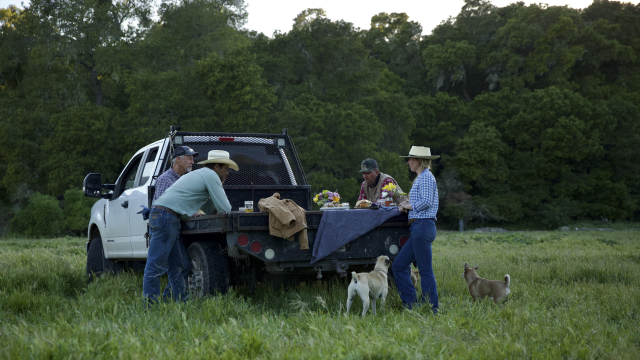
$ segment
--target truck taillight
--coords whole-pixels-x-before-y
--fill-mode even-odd
[[[262,245],[259,241],[255,241],[253,242],[252,242],[250,247],[252,252],[256,253],[260,253],[262,250]]]
[[[249,243],[249,238],[247,234],[240,234],[237,239],[238,244],[243,247],[247,246]]]
[[[409,237],[410,236],[402,236],[399,241],[400,242],[400,246],[404,246],[407,241],[408,241]]]
[[[231,142],[235,140],[233,137],[218,137],[219,141]]]

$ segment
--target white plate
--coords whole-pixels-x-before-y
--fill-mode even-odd
[[[320,208],[320,210],[345,210],[350,208],[348,207],[324,207]]]

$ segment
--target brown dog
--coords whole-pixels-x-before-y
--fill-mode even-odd
[[[463,277],[466,280],[469,291],[474,301],[488,297],[493,299],[496,304],[504,300],[506,301],[510,291],[509,287],[510,283],[510,277],[507,273],[505,276],[504,281],[489,280],[479,277],[476,272],[478,266],[471,268],[465,262]]]
[[[352,279],[348,288],[347,311],[348,315],[354,297],[358,295],[363,302],[363,309],[362,316],[365,316],[371,302],[373,313],[376,314],[376,299],[381,299],[382,307],[384,305],[388,291],[388,268],[391,263],[390,259],[386,256],[382,255],[377,258],[375,267],[373,271],[369,273],[360,273],[352,272]]]
[[[417,285],[420,278],[419,270],[417,269],[415,270],[411,270],[411,274],[410,272],[412,282],[415,289],[416,288],[417,290]]]

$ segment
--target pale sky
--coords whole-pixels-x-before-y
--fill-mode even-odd
[[[461,0],[245,0],[249,16],[245,29],[255,30],[269,36],[276,30],[287,32],[291,30],[293,24],[293,20],[299,13],[308,8],[324,8],[328,18],[334,21],[339,20],[345,20],[362,29],[369,29],[371,16],[381,12],[392,13],[406,12],[409,16],[409,20],[420,22],[423,28],[423,35],[429,34],[434,27],[451,16],[456,16],[465,2]],[[593,0],[540,0],[536,1],[523,1],[527,4],[536,3],[545,3],[551,6],[560,6],[567,5],[573,8],[584,8],[589,6]],[[20,0],[0,0],[0,8],[6,8],[10,3],[22,8]],[[492,3],[497,6],[502,7],[517,0],[493,0]],[[26,5],[30,1],[24,1]]]

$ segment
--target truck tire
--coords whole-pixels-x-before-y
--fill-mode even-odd
[[[217,243],[213,242],[197,241],[190,245],[187,252],[191,261],[192,269],[188,277],[188,286],[191,297],[198,298],[210,295],[220,294],[221,295],[226,294],[229,288],[229,271],[228,258],[224,249]]]
[[[88,283],[92,281],[94,277],[98,277],[101,276],[104,270],[103,261],[103,246],[101,238],[95,238],[90,242],[87,258],[86,271]]]
[[[101,238],[98,237],[92,240],[90,244],[87,259],[86,271],[88,279],[88,283],[92,281],[94,277],[99,277],[105,273],[117,274],[123,270],[123,264],[105,258]]]

